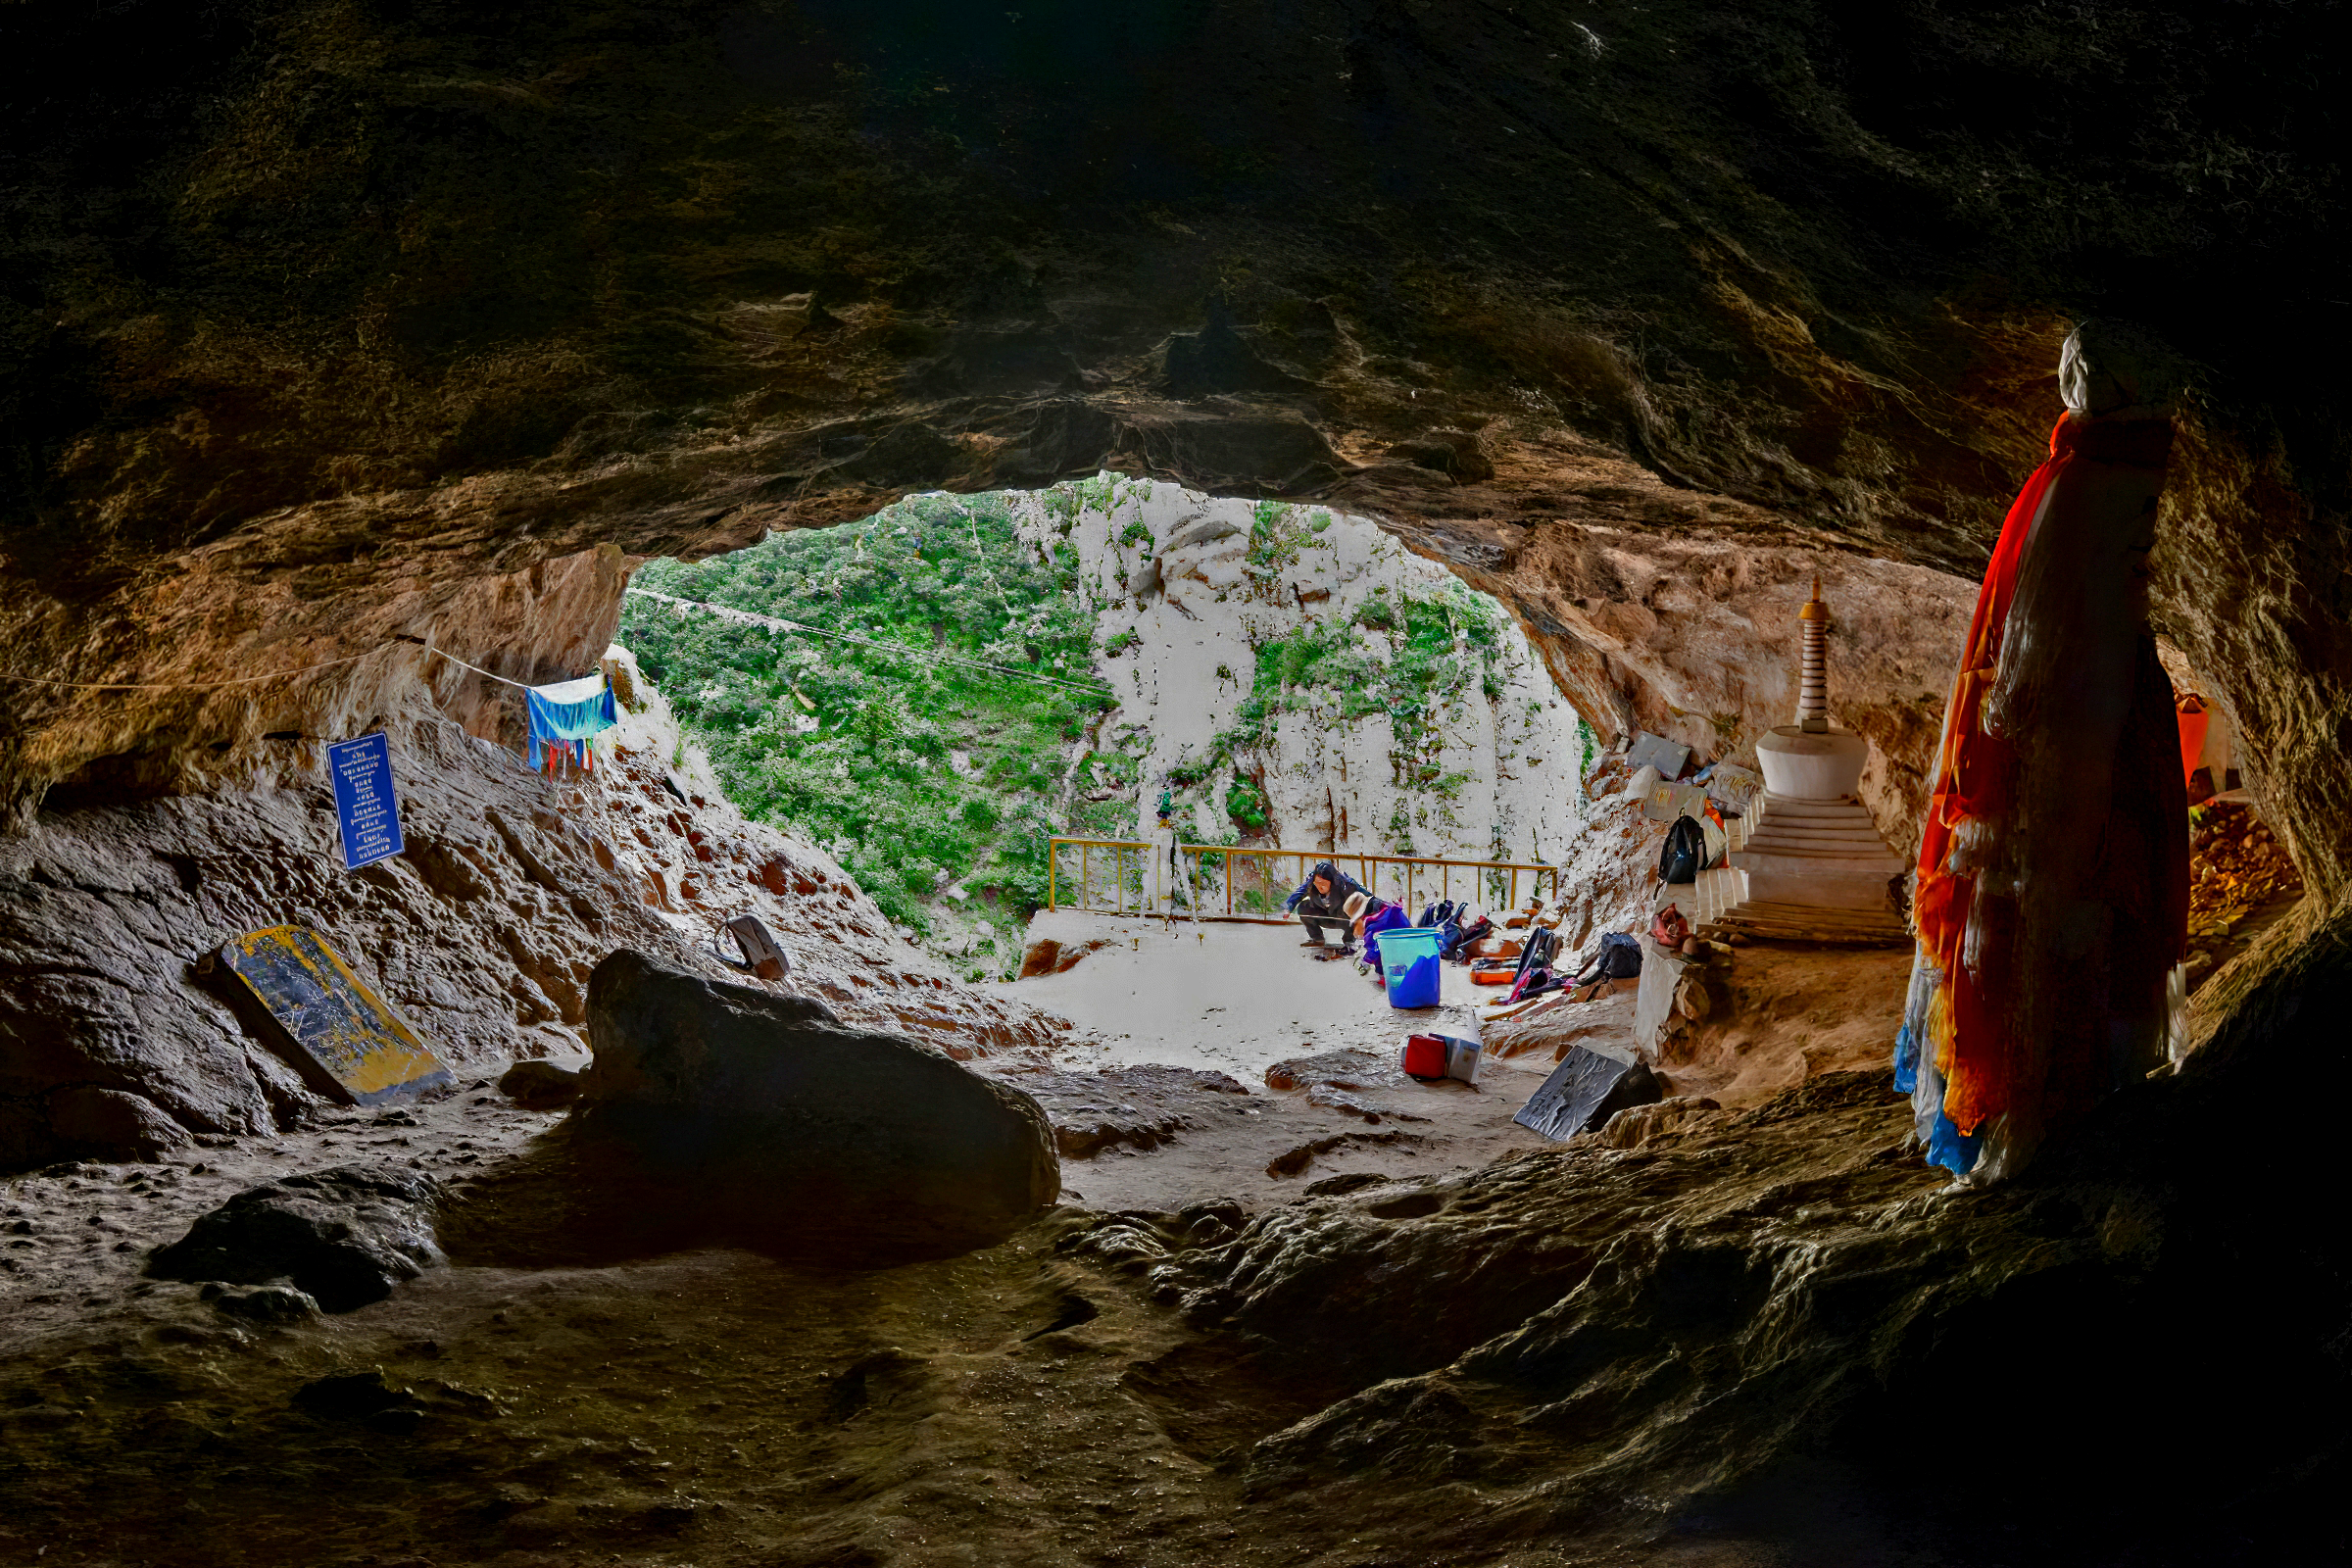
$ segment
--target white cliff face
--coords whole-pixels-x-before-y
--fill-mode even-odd
[[[1369,521],[1319,508],[1206,497],[1168,483],[1108,475],[1026,497],[1017,512],[1021,538],[1043,553],[1075,551],[1081,580],[1102,602],[1097,668],[1123,699],[1098,732],[1094,799],[1132,802],[1123,834],[1150,823],[1163,779],[1173,785],[1180,824],[1189,840],[1304,849],[1558,862],[1583,838],[1586,732],[1519,630],[1496,604],[1406,550]]]

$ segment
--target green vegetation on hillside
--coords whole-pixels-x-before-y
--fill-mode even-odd
[[[983,914],[988,891],[1016,925],[1045,898],[1046,839],[1057,830],[1067,752],[1113,703],[1091,674],[1096,607],[1080,586],[1067,546],[1049,564],[1016,541],[1004,497],[915,496],[857,524],[778,534],[752,548],[697,564],[653,562],[636,575],[640,587],[884,642],[887,650],[804,633],[772,632],[631,597],[618,634],[711,756],[730,798],[748,813],[823,843],[895,920],[927,931],[926,906],[945,889],[963,883]],[[944,662],[945,655],[1079,683],[1075,688]]]
[[[1458,795],[1469,776],[1442,765],[1446,721],[1467,700],[1499,701],[1502,692],[1503,615],[1490,599],[1450,583],[1428,597],[1381,588],[1348,621],[1311,623],[1258,644],[1251,693],[1236,707],[1234,725],[1215,736],[1209,756],[1195,764],[1200,777],[1214,776],[1233,766],[1248,775],[1250,752],[1271,744],[1282,714],[1319,711],[1328,724],[1355,724],[1387,717],[1394,781],[1402,791],[1432,797],[1440,811]],[[1387,825],[1390,853],[1414,854],[1412,824],[1400,799],[1398,814]]]

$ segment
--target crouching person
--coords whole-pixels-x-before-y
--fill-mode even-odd
[[[1388,931],[1410,927],[1412,923],[1409,914],[1398,905],[1360,892],[1348,900],[1344,907],[1350,919],[1353,935],[1363,938],[1363,962],[1376,968],[1380,961],[1378,944],[1380,936]]]
[[[1299,944],[1303,948],[1324,948],[1326,930],[1338,935],[1340,953],[1352,952],[1351,918],[1347,909],[1348,900],[1364,892],[1358,884],[1341,872],[1329,861],[1319,862],[1307,878],[1285,902],[1286,912],[1297,913],[1305,929],[1307,938]]]

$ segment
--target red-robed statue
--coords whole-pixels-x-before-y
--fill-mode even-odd
[[[1919,949],[1895,1059],[1896,1087],[1912,1094],[1929,1158],[1974,1180],[1992,1180],[2022,1169],[2046,1135],[2164,1060],[2171,1022],[2168,976],[2183,955],[2188,896],[2186,804],[2173,693],[2147,626],[2147,560],[2173,429],[2161,390],[2120,335],[2086,324],[2065,340],[2059,377],[2067,411],[2052,433],[2050,455],[2011,507],[1984,583],[1949,703],[1912,895]]]

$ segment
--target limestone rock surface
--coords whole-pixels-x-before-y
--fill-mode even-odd
[[[532,1109],[548,1109],[570,1103],[579,1094],[579,1073],[548,1061],[523,1061],[516,1064],[500,1077],[497,1086],[501,1092],[519,1104]]]
[[[629,558],[726,549],[764,530],[856,517],[911,489],[1033,486],[1108,467],[1224,494],[1310,499],[1388,520],[1421,553],[1498,582],[1590,718],[1681,707],[1690,722],[1748,727],[1786,664],[1744,692],[1687,659],[1623,659],[1628,632],[1738,633],[1708,600],[1771,632],[1765,598],[1613,583],[1579,562],[1594,531],[1673,538],[1776,577],[1855,553],[1969,576],[2057,413],[2051,368],[2066,318],[2093,308],[2138,321],[2193,368],[2152,578],[2158,621],[2220,687],[2259,787],[2352,819],[2338,768],[2352,708],[2337,680],[2352,634],[2334,590],[2346,514],[2309,476],[2342,471],[2339,395],[2313,381],[2301,334],[2243,330],[2247,279],[2281,318],[2330,320],[2345,202],[2307,122],[2332,102],[2302,66],[2331,38],[2327,12],[2289,9],[2218,41],[2192,6],[2097,0],[2083,23],[2118,51],[2090,83],[2071,30],[2020,29],[2011,14],[1833,16],[1681,3],[1578,16],[1319,0],[1298,11],[1230,1],[1056,23],[995,9],[910,31],[885,10],[680,13],[650,46],[641,13],[611,4],[439,22],[314,5],[157,16],[140,34],[164,77],[122,69],[106,16],[45,12],[11,57],[42,64],[17,126],[4,268],[17,284],[6,419],[14,438],[0,611],[10,672],[83,685],[21,687],[0,744],[0,796],[20,826],[53,786],[85,803],[231,783],[284,732],[336,732],[471,682],[402,636],[529,679],[597,650]],[[1880,805],[1915,763],[1910,676],[1865,695],[1855,727],[1894,738]],[[2296,829],[2299,864],[2330,896],[2352,862],[2352,829]],[[280,681],[173,693],[84,690],[100,683],[245,680]],[[2266,171],[2254,205],[2217,168]]]
[[[1033,1060],[1003,1058],[977,1068],[986,1076],[1005,1082],[1036,1101],[1053,1126],[1056,1150],[1064,1159],[1086,1159],[1116,1147],[1145,1152],[1160,1147],[1209,1117],[1239,1111],[1250,1096],[1248,1089],[1228,1075],[1209,1069],[1150,1064],[1088,1071],[1054,1067]]]
[[[396,1287],[441,1260],[432,1214],[438,1184],[418,1172],[389,1165],[348,1165],[291,1176],[239,1194],[197,1221],[184,1238],[155,1251],[148,1272],[160,1278],[257,1285],[282,1278],[327,1312],[345,1312],[386,1298]],[[258,1318],[291,1304],[240,1296],[233,1310]]]
[[[622,948],[599,962],[589,981],[589,1030],[595,1056],[571,1121],[575,1147],[590,1169],[608,1146],[634,1162],[644,1181],[667,1188],[722,1234],[817,1242],[847,1239],[951,1252],[994,1244],[1052,1203],[1060,1187],[1053,1131],[1036,1101],[903,1035],[850,1026],[815,1001],[711,980]]]
[[[1081,584],[1101,605],[1096,671],[1120,701],[1100,722],[1101,747],[1132,759],[1122,835],[1145,831],[1163,776],[1186,839],[1219,843],[1244,823],[1245,842],[1297,848],[1553,862],[1583,822],[1583,800],[1571,786],[1585,760],[1577,716],[1521,630],[1366,518],[1329,508],[1220,500],[1166,482],[1108,474],[1023,500],[1019,537],[1041,553],[1073,551]],[[1273,908],[1303,878],[1305,863],[1236,861],[1234,907]],[[1415,907],[1447,886],[1435,874],[1414,881]],[[1476,897],[1473,873],[1455,871],[1450,895]],[[1374,892],[1403,899],[1392,867]],[[1223,909],[1223,892],[1210,888],[1211,913]]]
[[[2294,999],[2352,963],[2340,913],[2250,986],[2236,1013],[2178,1075],[2127,1091],[2019,1181],[1988,1192],[1951,1188],[1909,1148],[1909,1108],[1877,1071],[1822,1074],[1749,1111],[1722,1111],[1690,1095],[1643,1107],[1572,1144],[1416,1183],[1338,1184],[1261,1214],[1223,1244],[1175,1250],[1149,1279],[1195,1323],[1278,1365],[1313,1364],[1355,1389],[1257,1443],[1240,1459],[1253,1497],[1360,1508],[1363,1528],[1403,1533],[1432,1560],[1491,1540],[1501,1518],[1525,1541],[1630,1528],[1656,1546],[1686,1528],[1662,1522],[1685,1502],[1709,1497],[1730,1539],[1821,1540],[1843,1510],[1931,1506],[1966,1533],[1980,1487],[2005,1485],[2055,1535],[2026,1562],[2093,1559],[2166,1510],[2161,1477],[2088,1503],[2067,1483],[2018,1482],[2072,1453],[2099,1451],[2129,1468],[2214,1422],[2250,1421],[2250,1449],[2215,1458],[2198,1500],[2174,1512],[2183,1563],[2226,1553],[2230,1533],[2312,1528],[2328,1491],[2282,1481],[2331,1444],[2342,1374],[2319,1349],[2343,1324],[2342,1298],[2320,1287],[2283,1313],[2272,1343],[2317,1381],[2286,1398],[2248,1387],[2229,1359],[2177,1354],[2158,1380],[2141,1363],[2259,1277],[2272,1292],[2340,1267],[2341,1238],[2309,1236],[2254,1200],[2279,1174],[2261,1115],[2278,1060],[2315,1060]],[[1486,1502],[1476,1515],[1440,1518],[1431,1501],[1468,1486]],[[2181,1180],[2174,1139],[2210,1140],[2199,1180]],[[1924,1479],[1914,1464],[1924,1421],[1943,1460]]]

